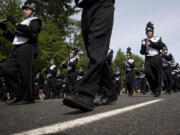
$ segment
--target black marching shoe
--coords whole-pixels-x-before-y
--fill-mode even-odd
[[[15,97],[9,101],[8,100],[6,104],[11,105],[15,105],[18,101],[19,103],[20,99],[16,97]]]
[[[67,97],[63,100],[63,104],[71,108],[75,108],[81,110],[83,112],[92,111],[94,108],[95,107],[93,102],[94,98],[93,97],[80,94],[81,95],[75,95]]]
[[[104,97],[100,99],[100,101],[95,103],[96,106],[104,105],[108,105],[113,104],[116,100],[117,102],[118,97],[117,99],[117,96],[113,96],[109,97]]]

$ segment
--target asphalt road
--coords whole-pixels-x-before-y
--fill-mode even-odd
[[[132,97],[125,95],[120,96],[118,100],[115,104],[111,105],[102,106],[96,107],[94,111],[85,113],[81,113],[79,110],[69,108],[63,105],[61,99],[50,100],[42,101],[38,101],[34,104],[26,105],[21,105],[9,106],[2,102],[0,102],[0,135],[9,135],[28,131],[32,130],[46,126],[50,126],[54,124],[66,122],[71,120],[75,120],[81,118],[107,112],[137,104],[158,99],[163,99],[162,101],[142,107],[129,111],[110,117],[106,118],[106,117],[100,120],[86,124],[73,128],[69,128],[63,131],[55,133],[50,134],[50,133],[43,135],[180,135],[180,93],[175,93],[171,95],[163,95],[160,97],[156,98],[150,95],[144,96],[140,95],[136,95]],[[36,133],[33,134],[36,135]]]

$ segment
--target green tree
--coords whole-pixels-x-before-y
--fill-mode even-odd
[[[70,16],[79,11],[77,11],[75,10],[75,6],[72,5],[72,0],[60,0],[56,1],[52,0],[39,0],[38,2],[40,6],[41,15],[44,22],[48,22],[50,20],[56,24],[59,30],[59,32],[65,36],[68,33],[66,33],[69,26],[70,20]]]
[[[60,65],[61,61],[62,61],[68,57],[68,50],[67,46],[68,44],[64,42],[63,35],[60,34],[57,27],[53,22],[50,21],[43,24],[41,34],[40,32],[39,39],[39,54],[36,61],[35,67],[35,71],[38,72],[48,65],[49,65],[49,61],[52,56],[52,55],[56,55],[56,61],[57,65]]]
[[[20,14],[21,10],[21,8],[20,10],[21,0],[0,0],[0,4],[1,2],[0,7],[0,16],[1,18],[5,18],[9,15],[14,16],[18,14]]]
[[[143,58],[137,55],[133,54],[132,57],[135,61],[135,66],[138,70],[140,68],[142,63],[144,63],[144,62]]]
[[[75,20],[71,19],[71,24],[70,22],[68,33],[68,37],[70,48],[78,48],[79,50],[78,57],[79,55],[79,61],[77,65],[77,67],[78,69],[80,65],[83,65],[85,68],[86,70],[89,60],[87,57],[87,56],[84,43],[82,36],[81,27],[81,21],[77,20]]]

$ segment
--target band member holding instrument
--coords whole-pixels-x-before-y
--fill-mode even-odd
[[[73,49],[69,54],[69,58],[63,62],[62,62],[60,66],[65,67],[63,68],[67,68],[67,72],[68,70],[66,81],[67,79],[67,85],[71,86],[70,87],[69,95],[70,94],[75,94],[77,92],[75,87],[76,83],[75,85],[76,81],[76,66],[78,62],[78,57],[77,59],[76,53]]]
[[[113,77],[115,85],[116,90],[118,95],[122,94],[121,87],[121,73],[119,65],[118,67],[117,65],[116,70],[114,73]]]
[[[33,92],[34,94],[33,87],[33,69],[34,61],[38,53],[38,35],[41,29],[41,21],[38,17],[38,6],[35,0],[27,0],[23,6],[22,5],[22,10],[25,20],[18,24],[16,24],[15,33],[13,34],[9,31],[8,30],[5,23],[0,23],[0,27],[4,32],[4,37],[10,41],[11,41],[13,45],[13,49],[7,58],[2,68],[5,79],[9,88],[12,92],[10,93],[14,93],[11,95],[12,99],[8,104],[10,105],[19,104],[27,104],[34,103]]]
[[[143,55],[145,55],[145,73],[151,89],[152,89],[152,91],[155,96],[155,97],[159,97],[161,93],[162,81],[162,60],[160,55],[160,51],[165,47],[165,44],[162,42],[161,37],[154,36],[154,27],[152,23],[150,22],[149,22],[146,27],[146,32],[147,38],[143,40],[142,39],[142,43],[140,53]]]
[[[135,63],[134,59],[131,58],[131,49],[129,48],[127,48],[126,57],[127,57],[125,62],[124,65],[125,63],[126,75],[126,87],[128,91],[128,95],[131,96],[133,96],[134,92],[134,73]]]
[[[46,85],[46,89],[45,96],[46,94],[46,99],[50,98],[54,98],[58,95],[55,94],[57,93],[56,90],[56,76],[58,67],[56,66],[55,62],[56,58],[54,54],[50,60],[50,65],[48,65],[48,66],[44,71],[44,72],[46,75],[46,81],[47,81]]]

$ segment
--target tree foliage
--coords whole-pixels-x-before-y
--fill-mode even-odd
[[[62,38],[63,35],[59,34],[57,26],[53,23],[49,21],[43,25],[42,30],[39,36],[39,53],[38,57],[36,61],[35,68],[36,68],[35,71],[38,71],[44,67],[46,67],[49,63],[50,58],[54,55],[56,55],[56,63],[59,65],[62,61],[68,57],[68,47],[67,49],[68,44],[67,42],[66,44]]]
[[[44,21],[44,22],[48,22],[50,20],[57,25],[58,29],[60,33],[66,35],[67,33],[68,28],[70,23],[70,19],[69,17],[77,12],[79,12],[75,10],[75,6],[72,5],[72,0],[56,0],[58,1],[50,0],[39,0],[38,2],[40,6],[40,10],[41,16]]]

